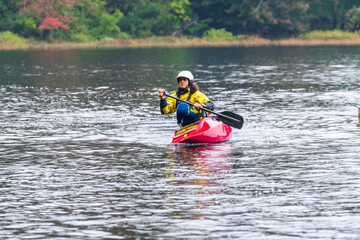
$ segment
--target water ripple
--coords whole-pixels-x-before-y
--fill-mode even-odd
[[[308,48],[230,48],[85,50],[71,51],[25,51],[3,52],[0,58],[0,178],[1,194],[0,199],[1,239],[70,239],[195,238],[199,239],[220,238],[269,239],[358,239],[360,234],[356,224],[359,220],[359,143],[358,110],[343,102],[358,102],[359,60],[356,47]],[[243,115],[246,121],[242,130],[233,129],[233,138],[227,143],[198,145],[170,145],[172,132],[178,128],[174,115],[160,115],[157,89],[164,88],[170,92],[176,88],[175,74],[184,68],[193,71],[200,88],[216,103],[216,111],[228,110]]]

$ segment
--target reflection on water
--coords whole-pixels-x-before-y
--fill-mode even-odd
[[[227,174],[231,174],[232,164],[229,160],[232,155],[232,146],[229,144],[179,144],[174,147],[173,151],[167,153],[167,160],[165,176],[169,185],[172,186],[171,191],[168,192],[168,198],[175,199],[182,196],[186,198],[187,206],[185,211],[190,215],[195,219],[202,219],[215,214],[222,215],[221,213],[208,212],[209,207],[217,205],[216,196],[222,194],[224,190],[224,184],[219,182],[220,179],[225,179]],[[183,201],[182,198],[177,200]]]
[[[358,162],[360,138],[357,110],[343,102],[359,103],[359,47],[266,47],[262,48],[119,49],[95,50],[3,51],[0,55],[0,197],[1,239],[88,239],[179,238],[216,239],[231,238],[258,239],[358,239],[360,234],[356,224],[359,220],[359,166]],[[157,94],[159,87],[171,91],[176,88],[175,74],[184,69],[192,70],[200,87],[215,103],[217,111],[230,111],[242,115],[246,121],[242,130],[233,129],[233,138],[226,143],[203,145],[171,145],[172,133],[177,128],[175,115],[160,115]]]
[[[232,153],[231,145],[221,144],[210,144],[206,145],[198,144],[194,145],[190,145],[176,146],[173,152],[168,154],[168,171],[166,175],[170,180],[168,181],[174,184],[197,185],[204,187],[211,185],[211,177],[217,174],[224,174],[231,169],[231,164],[228,160]],[[185,176],[188,172],[191,176]],[[196,173],[196,177],[191,175]],[[203,191],[206,188],[202,188]]]

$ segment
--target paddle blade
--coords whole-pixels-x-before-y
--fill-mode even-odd
[[[228,111],[224,111],[217,115],[217,118],[221,121],[227,125],[228,125],[235,128],[241,129],[243,125],[244,121],[243,117],[239,115]],[[228,117],[230,118],[227,118]]]

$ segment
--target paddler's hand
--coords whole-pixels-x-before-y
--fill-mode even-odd
[[[202,106],[203,107],[201,104],[196,102],[194,105],[194,108],[199,110]]]
[[[161,89],[158,91],[158,95],[161,100],[164,100],[165,98],[165,94],[164,96],[165,90]]]

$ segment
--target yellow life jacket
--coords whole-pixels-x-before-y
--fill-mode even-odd
[[[184,94],[179,96],[180,99],[189,101],[190,102],[194,104],[197,102],[201,104],[203,104],[211,100],[203,93],[199,91],[194,92],[189,99],[190,89],[191,88],[189,88],[187,93]],[[169,97],[167,99],[167,106],[161,109],[163,114],[168,114],[176,112],[177,106],[177,100],[173,98]],[[173,92],[172,96],[178,97],[175,92],[174,94]]]

